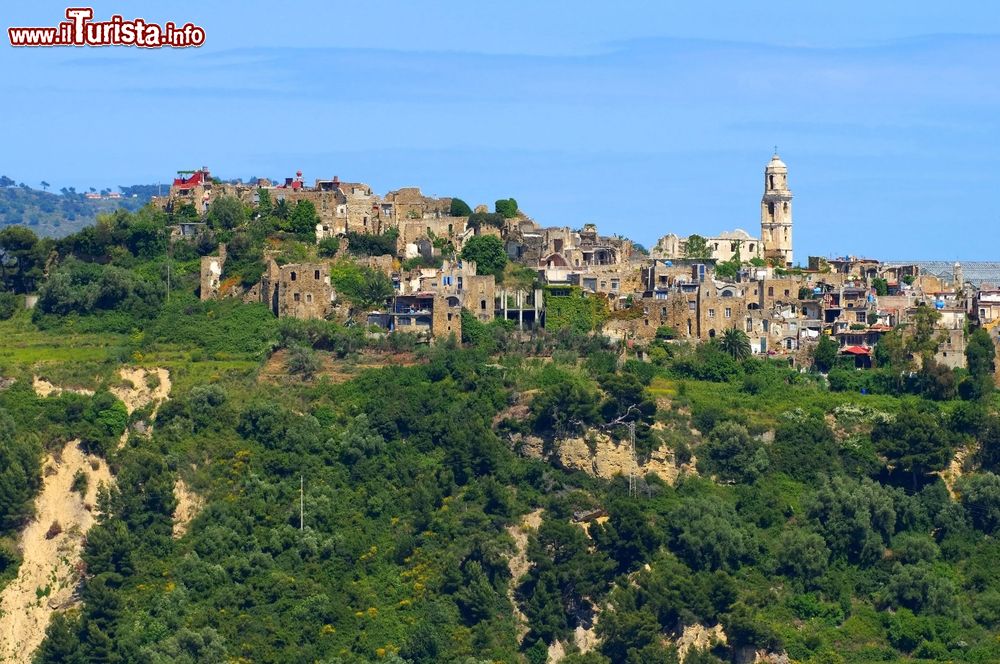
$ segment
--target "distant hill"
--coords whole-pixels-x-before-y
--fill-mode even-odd
[[[119,192],[113,192],[109,189],[84,193],[78,192],[73,188],[64,188],[56,193],[32,188],[22,183],[18,183],[6,176],[0,176],[0,228],[11,225],[25,225],[41,236],[61,237],[73,233],[94,222],[98,213],[123,208],[134,211],[146,204],[157,191],[157,185],[118,186]],[[89,194],[100,198],[88,198]]]

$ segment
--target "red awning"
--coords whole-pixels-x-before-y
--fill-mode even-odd
[[[847,354],[858,355],[870,355],[870,349],[860,346],[850,346],[843,349],[842,352]]]

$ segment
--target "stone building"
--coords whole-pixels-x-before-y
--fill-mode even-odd
[[[330,282],[329,267],[325,262],[278,265],[271,259],[259,285],[261,301],[268,305],[277,317],[292,317],[302,319],[324,319],[332,312],[335,293]]]
[[[725,231],[716,236],[704,238],[709,253],[705,256],[700,258],[713,260],[717,262],[724,262],[732,260],[737,257],[742,261],[747,261],[761,256],[761,245],[759,239],[753,237],[743,229],[738,228],[732,231]],[[685,259],[688,254],[688,246],[689,238],[683,238],[671,233],[660,238],[657,243],[650,252],[652,257],[672,260]]]
[[[221,285],[221,277],[226,259],[226,245],[220,244],[218,248],[218,256],[205,256],[201,258],[200,265],[200,283],[199,296],[202,301],[217,299],[220,293]]]
[[[793,262],[792,239],[792,195],[787,182],[788,170],[786,164],[775,153],[765,169],[764,176],[764,193],[761,203],[761,238],[763,258],[775,261],[778,265],[791,266]]]

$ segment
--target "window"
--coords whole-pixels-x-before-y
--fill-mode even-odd
[[[714,318],[715,316],[715,310],[712,308],[711,307],[708,311],[708,317],[710,318]]]
[[[487,303],[485,299],[482,299],[481,302],[481,308],[482,310],[486,310],[487,306]]]
[[[294,292],[296,293],[293,293],[293,301],[295,302],[299,302],[300,300],[300,295],[298,292]]]
[[[864,323],[866,322],[867,316],[866,318],[866,313],[862,311],[863,312],[857,312],[856,314],[856,318],[857,322]]]
[[[745,329],[747,333],[752,332],[753,327],[752,320],[751,318],[747,318],[746,320]]]
[[[442,279],[442,285],[444,286],[448,286],[452,285],[452,277],[450,276],[443,276]]]
[[[611,279],[611,289],[616,291],[619,290],[619,280],[615,279]]]
[[[667,315],[667,307],[663,306],[665,307],[661,307],[661,315],[662,317],[666,317]]]
[[[320,269],[319,271],[318,269],[314,271],[314,278],[315,280],[319,280],[320,278]]]
[[[647,326],[649,326],[649,320],[647,319],[644,320],[644,325]]]
[[[696,302],[694,301],[690,301],[688,302],[689,310],[695,310],[696,308]]]
[[[789,289],[785,289],[784,292],[784,296],[788,297],[789,295],[790,297],[790,291]]]
[[[768,290],[768,296],[773,296],[774,294],[774,289],[773,287],[769,287]]]
[[[292,271],[290,274],[290,280],[294,282],[297,278],[296,272]]]
[[[726,307],[724,311],[724,317],[728,319],[729,318],[731,318],[732,313],[732,309],[728,307]]]
[[[313,298],[312,293],[306,293],[305,298],[307,303],[311,303],[313,302]]]

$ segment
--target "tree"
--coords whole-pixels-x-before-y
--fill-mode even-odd
[[[598,421],[599,417],[597,393],[581,383],[571,380],[561,380],[547,386],[532,400],[531,407],[534,429],[539,433],[553,435],[557,437],[581,432]]]
[[[459,198],[452,198],[449,212],[450,216],[457,217],[466,217],[471,216],[473,212],[470,206],[463,200]]]
[[[743,361],[750,357],[752,353],[749,339],[745,332],[737,328],[729,328],[724,331],[719,342],[721,348],[733,358],[738,361]]]
[[[297,345],[289,349],[286,364],[286,368],[289,374],[298,376],[303,380],[310,380],[322,368],[322,364],[315,351],[305,346]]]
[[[79,635],[79,617],[75,614],[68,614],[63,611],[57,611],[53,616],[51,621],[46,629],[45,638],[34,657],[35,664],[84,664],[87,660],[82,650]]]
[[[813,359],[814,365],[820,372],[827,373],[832,369],[836,360],[839,349],[837,342],[827,335],[821,335],[819,340],[813,350]]]
[[[977,529],[988,534],[993,534],[1000,530],[1000,476],[990,472],[982,472],[970,476],[962,477],[958,484],[962,504],[970,516],[970,520]]]
[[[243,205],[237,198],[229,196],[221,196],[210,203],[206,219],[207,223],[214,229],[225,230],[236,228],[244,225],[247,219],[246,210]]]
[[[476,235],[466,241],[461,254],[462,260],[475,261],[477,274],[482,275],[492,274],[498,277],[502,274],[508,259],[502,241],[498,237],[491,235]]]
[[[991,394],[994,388],[995,358],[996,349],[993,341],[988,332],[982,328],[978,328],[970,335],[966,348],[967,367],[970,375],[963,382],[963,386],[967,381],[971,383],[961,390],[963,397],[967,399],[979,399]]]
[[[391,280],[384,273],[374,270],[368,270],[365,273],[358,289],[355,294],[357,302],[363,306],[370,307],[380,306],[389,298],[393,295],[394,291]]]
[[[687,238],[685,249],[685,257],[693,259],[704,259],[711,257],[711,251],[705,238],[697,234],[693,234]]]
[[[48,187],[51,186],[49,183],[43,180],[40,184],[42,185],[43,191],[47,191]]]
[[[816,415],[802,419],[785,420],[776,430],[772,453],[775,469],[801,481],[811,480],[822,474],[835,470],[838,464],[837,446],[832,431],[821,416]]]
[[[875,277],[872,281],[872,287],[876,290],[876,295],[881,296],[888,296],[888,283],[886,279],[878,277]]]
[[[707,441],[698,450],[699,464],[705,470],[716,475],[720,480],[735,482],[752,482],[768,468],[768,457],[763,445],[752,437],[744,426],[731,421],[726,421],[718,424],[711,432]]]
[[[826,571],[829,561],[830,553],[822,536],[799,528],[783,531],[779,543],[777,557],[779,571],[790,577],[801,581],[808,587],[812,586],[821,575]]]
[[[0,291],[0,321],[9,319],[14,315],[18,308],[19,304],[19,297],[13,293]]]
[[[299,200],[291,213],[290,224],[290,230],[298,237],[305,240],[310,241],[315,239],[318,217],[315,206],[310,200]]]
[[[6,290],[21,294],[31,292],[43,275],[47,251],[46,244],[37,237],[34,232],[22,226],[11,226],[0,230],[0,282]]]
[[[952,447],[952,434],[942,426],[936,413],[907,404],[901,410],[894,420],[876,423],[872,430],[872,441],[879,453],[883,455],[894,470],[900,470],[911,475],[912,489],[917,490],[919,479],[932,472],[943,469],[951,459]]]
[[[495,212],[502,215],[504,218],[509,219],[516,217],[518,212],[518,205],[516,200],[512,198],[500,199],[495,202]]]

